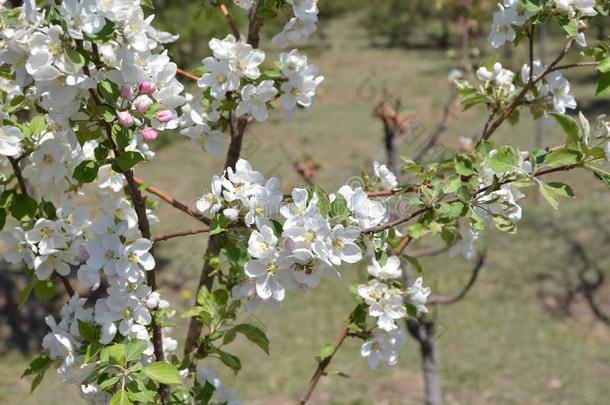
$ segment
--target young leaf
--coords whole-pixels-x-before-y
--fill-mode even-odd
[[[555,118],[558,123],[567,135],[566,147],[570,148],[577,147],[580,140],[579,127],[576,121],[572,118],[566,115],[557,113],[550,114]]]
[[[130,399],[127,391],[123,390],[119,390],[121,391],[116,392],[112,398],[111,399],[109,405],[130,405],[133,403]]]
[[[139,339],[133,339],[126,344],[125,351],[126,362],[135,361],[141,359],[143,351],[147,349],[147,342],[143,340]]]
[[[223,351],[219,349],[215,350],[219,354],[221,362],[224,364],[232,370],[236,374],[240,371],[241,367],[241,363],[238,357],[235,356],[229,353]]]
[[[97,163],[91,160],[85,160],[78,165],[74,170],[72,177],[81,183],[89,183],[93,182],[96,178],[98,173],[99,167]]]
[[[266,354],[269,354],[269,341],[266,335],[262,330],[255,326],[250,324],[241,324],[234,327],[234,330],[242,334],[249,340],[253,343],[260,347]]]
[[[560,197],[566,197],[571,198],[575,196],[570,186],[562,183],[557,183],[540,183],[540,191],[542,195],[547,201],[554,209],[558,209],[560,200]]]
[[[165,384],[180,384],[182,380],[178,371],[175,366],[167,362],[163,361],[159,361],[146,366],[143,370],[144,374],[153,380],[160,383]]]
[[[144,157],[138,152],[134,151],[127,151],[121,153],[121,154],[116,161],[119,169],[120,169],[121,173],[127,172],[129,170],[138,163],[144,161]]]
[[[543,165],[551,167],[557,167],[578,162],[582,157],[582,153],[578,151],[574,150],[566,149],[562,149],[555,151],[548,154],[544,157]]]

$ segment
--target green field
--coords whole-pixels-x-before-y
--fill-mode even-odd
[[[581,266],[565,238],[576,238],[606,273],[610,265],[606,232],[610,232],[609,192],[584,174],[572,173],[561,176],[576,189],[578,200],[564,203],[559,213],[544,203],[537,204],[533,189],[525,205],[525,217],[516,236],[489,231],[481,245],[488,247],[488,260],[477,283],[468,298],[450,307],[439,308],[435,313],[441,328],[438,344],[447,404],[606,404],[610,395],[610,328],[595,318],[582,296],[576,296],[570,316],[559,316],[545,309],[564,285],[576,280],[576,272]],[[278,111],[267,124],[251,126],[246,143],[246,156],[264,175],[279,175],[286,191],[302,182],[280,145],[295,154],[309,153],[323,164],[318,181],[331,191],[384,157],[381,122],[372,115],[375,105],[382,100],[384,87],[394,97],[401,98],[404,110],[424,126],[424,136],[434,129],[448,96],[447,73],[457,63],[440,50],[402,50],[371,48],[357,18],[335,20],[324,29],[331,47],[318,51],[312,48],[308,52],[326,77],[313,110],[285,121]],[[226,374],[226,382],[239,388],[244,401],[257,404],[291,404],[297,398],[315,367],[314,357],[324,343],[331,343],[354,303],[346,286],[364,276],[355,268],[338,281],[328,281],[308,294],[291,293],[277,311],[263,310],[250,320],[266,330],[272,343],[270,357],[239,339],[234,350],[242,357],[243,370],[236,379]],[[371,371],[360,355],[358,341],[348,341],[334,360],[330,369],[346,372],[351,378],[332,376],[323,378],[311,402],[317,404],[420,404],[422,397],[419,348],[411,339],[402,351],[399,366]],[[136,174],[182,200],[190,201],[209,187],[208,180],[220,171],[224,160],[198,151],[188,140],[178,139],[163,146],[155,159]],[[178,309],[188,306],[201,267],[206,236],[195,236],[166,242],[157,249],[162,293],[170,297]],[[77,394],[62,385],[52,372],[39,389],[29,397],[29,381],[18,378],[27,361],[15,352],[0,361],[0,404],[79,404]],[[444,255],[424,260],[426,283],[439,293],[455,292],[468,279],[470,263]],[[442,145],[456,147],[459,136],[475,136],[487,118],[481,109],[458,114],[458,120],[441,138]],[[525,118],[519,126],[502,128],[497,138],[527,149],[534,145],[534,125]],[[195,221],[160,203],[158,233],[198,225]],[[592,98],[592,85],[583,73],[571,74],[579,101],[591,112],[604,101]],[[610,287],[604,285],[594,296],[600,308],[610,313]],[[546,130],[546,145],[562,144],[562,135],[555,127]],[[417,141],[404,143],[400,150],[408,157]],[[185,322],[177,317],[179,337],[183,339]],[[514,58],[516,66],[521,64],[518,53]]]

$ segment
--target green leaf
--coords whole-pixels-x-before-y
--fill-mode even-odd
[[[516,226],[513,221],[512,221],[507,217],[503,215],[498,214],[494,214],[493,217],[494,223],[499,230],[505,232],[511,233],[515,233],[516,231]]]
[[[462,176],[469,176],[475,174],[476,172],[473,167],[472,161],[466,157],[462,155],[457,155],[454,160],[456,173]]]
[[[181,384],[182,380],[178,371],[175,366],[167,362],[163,361],[159,361],[146,366],[143,370],[144,374],[153,380],[159,383],[166,384]]]
[[[142,354],[147,347],[147,342],[143,340],[139,339],[133,339],[129,341],[125,347],[125,356],[127,362],[134,361],[141,359]]]
[[[600,72],[603,73],[610,71],[610,57],[608,57],[606,58],[600,62],[596,69]]]
[[[0,208],[0,229],[1,231],[4,227],[6,223],[6,211],[4,208]]]
[[[110,123],[116,120],[116,111],[113,107],[106,104],[103,104],[98,107],[99,109],[98,113],[100,118],[106,122]]]
[[[216,305],[221,307],[225,306],[229,298],[229,294],[227,290],[225,289],[216,289],[212,294],[213,300]]]
[[[40,373],[48,369],[53,362],[53,360],[47,355],[41,355],[32,360],[28,366],[28,367],[23,373],[21,377],[22,378],[29,375],[36,374]]]
[[[571,148],[577,147],[580,140],[579,127],[576,121],[572,118],[566,115],[557,113],[550,114],[555,118],[558,123],[567,135],[566,147]]]
[[[546,183],[540,183],[540,191],[543,196],[547,201],[554,209],[558,209],[560,200],[560,197],[572,198],[574,197],[574,193],[570,186],[566,184],[556,182]]]
[[[102,29],[98,32],[94,34],[89,34],[85,33],[84,36],[87,40],[98,43],[105,43],[113,37],[115,33],[115,23],[109,20],[106,20],[106,23]]]
[[[596,96],[603,96],[609,94],[610,94],[610,71],[609,71],[602,73],[598,80],[597,85],[596,92]]]
[[[209,228],[210,229],[209,234],[212,235],[218,234],[222,233],[226,231],[227,227],[231,222],[228,218],[221,214],[218,214],[211,220]]]
[[[86,363],[88,362],[96,356],[101,350],[104,346],[104,345],[97,341],[93,341],[86,347],[84,357],[84,362]]]
[[[76,71],[80,70],[81,69],[86,65],[87,61],[84,55],[80,52],[74,48],[68,48],[66,52],[66,56],[67,58],[73,66]]]
[[[334,352],[334,347],[330,344],[326,344],[321,348],[320,353],[320,358],[323,359],[324,359],[331,356]]]
[[[38,115],[30,120],[29,125],[30,128],[33,134],[39,135],[40,134],[48,127],[48,125],[46,121],[46,117],[42,115]]]
[[[50,280],[35,280],[33,287],[35,295],[41,302],[45,302],[49,300],[54,296],[56,291],[56,287],[54,283]]]
[[[121,173],[127,172],[129,170],[138,163],[144,161],[144,157],[138,152],[134,151],[126,151],[121,153],[121,155],[115,160]]]
[[[244,335],[247,339],[261,348],[265,353],[269,355],[269,341],[266,335],[262,330],[257,327],[253,325],[244,323],[234,327],[234,330]]]
[[[407,260],[414,270],[418,273],[422,273],[423,271],[423,267],[417,258],[411,256],[405,255],[402,256]]]
[[[24,290],[19,294],[18,301],[18,309],[20,309],[25,302],[26,302],[30,295],[32,290],[33,290],[33,286],[31,284],[26,286]]]
[[[99,170],[99,165],[95,162],[91,160],[86,160],[82,162],[74,169],[72,177],[81,183],[89,183],[93,182],[96,178]]]
[[[80,336],[84,338],[86,341],[93,342],[98,340],[98,334],[99,336],[98,330],[96,326],[90,323],[85,322],[79,319],[78,322],[78,328]]]
[[[102,136],[102,128],[98,126],[91,127],[87,125],[90,123],[82,123],[78,128],[76,135],[79,142],[81,146],[88,141],[97,139]]]
[[[278,15],[276,11],[270,8],[259,8],[256,13],[257,15],[266,19],[272,19],[276,17]]]
[[[318,202],[317,206],[321,213],[325,216],[329,214],[331,207],[329,195],[327,191],[322,187],[317,184],[313,186],[312,190],[318,198]]]
[[[97,84],[97,90],[100,95],[106,103],[110,105],[114,105],[120,96],[120,89],[118,85],[112,81],[108,79],[104,79]]]
[[[35,218],[36,213],[38,209],[38,205],[36,201],[32,198],[26,195],[20,194],[16,194],[11,202],[10,211],[12,215],[16,218],[20,220],[31,219]]]
[[[239,358],[229,353],[223,351],[219,349],[215,350],[219,354],[221,362],[228,367],[236,374],[240,371],[241,367],[241,363]]]
[[[133,403],[130,399],[127,391],[123,390],[119,390],[121,391],[116,392],[111,399],[109,404],[112,405],[129,405]]]
[[[518,159],[513,149],[509,147],[503,147],[498,150],[496,154],[486,160],[486,165],[494,171],[498,173],[502,173],[514,171],[517,167],[518,163]]]
[[[557,167],[569,164],[575,163],[581,160],[582,156],[581,152],[575,150],[565,149],[561,149],[547,154],[544,158],[543,165],[551,167]]]
[[[105,348],[100,355],[104,359],[112,364],[120,365],[124,367],[126,364],[125,348],[125,344],[119,343],[121,344],[115,344],[111,346]]]

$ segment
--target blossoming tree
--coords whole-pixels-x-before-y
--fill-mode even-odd
[[[455,81],[466,108],[482,104],[490,115],[473,152],[430,164],[406,160],[401,169],[410,176],[407,184],[379,163],[361,188],[345,185],[332,194],[315,184],[296,188],[285,194],[277,178],[266,178],[239,155],[248,123],[268,120],[270,105],[281,105],[286,117],[308,109],[324,77],[292,44],[306,40],[317,28],[318,0],[234,0],[249,17],[248,32],[242,36],[222,0],[212,3],[226,18],[231,33],[223,39],[212,39],[201,67],[192,73],[178,69],[162,46],[178,38],[151,26],[150,2],[137,0],[70,0],[61,2],[28,0],[19,8],[2,7],[0,18],[0,153],[3,167],[0,218],[5,261],[23,266],[32,279],[22,298],[34,291],[40,300],[53,295],[57,278],[70,297],[58,318],[46,317],[50,331],[43,341],[43,353],[32,362],[24,374],[34,376],[34,388],[49,368],[57,369],[66,384],[74,384],[86,401],[94,403],[240,403],[238,393],[223,383],[214,369],[225,366],[238,373],[242,366],[239,358],[229,352],[238,333],[268,353],[270,343],[263,330],[238,320],[240,312],[279,306],[294,290],[305,291],[364,262],[370,281],[353,287],[355,304],[334,345],[323,348],[317,367],[299,402],[305,404],[347,336],[363,340],[361,354],[372,368],[395,364],[405,336],[398,322],[425,314],[429,292],[420,276],[410,286],[403,283],[401,262],[421,271],[418,261],[404,253],[408,244],[440,235],[452,253],[475,258],[475,243],[487,226],[512,232],[521,216],[521,190],[535,185],[554,208],[573,193],[568,184],[544,181],[547,174],[576,169],[588,170],[608,185],[610,174],[604,166],[610,153],[608,124],[601,119],[592,124],[580,113],[578,122],[564,113],[578,107],[562,71],[575,67],[595,68],[600,72],[597,93],[610,93],[610,49],[607,44],[587,46],[586,33],[590,19],[607,16],[609,2],[590,0],[502,0],[494,16],[491,45],[529,43],[529,60],[517,75],[498,64],[478,71],[479,84]],[[138,167],[155,157],[147,142],[174,128],[211,154],[226,154],[225,172],[211,178],[211,186],[192,208],[135,176]],[[195,304],[181,316],[191,318],[183,352],[179,354],[170,319],[176,313],[158,291],[154,245],[162,241],[198,233],[210,233]],[[551,114],[566,132],[566,144],[526,152],[491,143],[490,138],[505,121],[513,123],[527,110],[534,120]],[[158,220],[146,204],[147,194],[155,195],[203,224],[199,227],[160,235],[153,233]],[[567,35],[564,49],[549,65],[535,58],[533,35],[542,21],[561,25]],[[282,9],[292,16],[270,42],[283,49],[276,61],[268,61],[259,46],[259,34],[266,20],[277,18]],[[91,308],[72,286],[78,283],[80,291],[106,288]],[[583,49],[579,63],[560,64],[576,43]],[[82,206],[76,197],[85,194],[98,199],[98,209]],[[187,94],[176,75],[196,82],[198,92]]]

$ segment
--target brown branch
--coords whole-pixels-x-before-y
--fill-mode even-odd
[[[146,191],[158,197],[169,204],[199,221],[209,225],[210,220],[190,208],[185,204],[181,202],[169,194],[153,186],[147,185],[146,182],[139,178],[134,176],[134,181],[141,187]]]
[[[215,5],[217,6],[223,15],[233,34],[237,40],[239,40],[241,36],[237,27],[235,23],[226,6],[222,0],[217,0]]]
[[[596,61],[590,61],[586,62],[582,62],[570,64],[556,66],[548,72],[552,72],[556,71],[563,70],[580,67],[594,67],[598,66],[600,62]]]
[[[401,224],[409,221],[433,209],[433,207],[423,207],[404,217],[373,227],[365,229],[361,232],[366,233],[378,233],[397,226]],[[582,166],[581,162],[543,170],[534,174],[534,177],[540,177],[548,174],[565,171],[569,171]],[[478,195],[488,191],[494,187],[490,185],[479,189],[474,195]],[[446,201],[446,203],[451,204],[460,201],[457,197]],[[508,180],[499,183],[495,186],[512,183],[515,180]]]
[[[74,289],[73,288],[70,283],[69,279],[65,276],[61,275],[58,274],[58,277],[62,283],[66,291],[71,298],[75,293]]]
[[[449,297],[443,296],[431,296],[427,301],[428,305],[435,305],[439,304],[446,305],[453,304],[459,301],[465,297],[476,282],[479,274],[485,262],[486,258],[486,254],[482,253],[479,257],[477,262],[473,269],[472,269],[470,278],[468,282],[462,289],[462,290],[453,296]]]
[[[28,195],[27,187],[20,168],[19,165],[18,160],[10,156],[8,156],[9,161],[13,169],[14,173],[19,185],[21,192],[24,196]]]
[[[203,233],[209,232],[209,228],[205,227],[200,228],[196,228],[178,231],[173,232],[157,236],[152,238],[152,242],[156,244],[158,242],[164,241],[179,237],[186,236],[195,235]]]
[[[476,146],[479,146],[481,142],[490,138],[491,136],[500,126],[515,110],[515,109],[521,105],[527,93],[540,81],[547,75],[556,69],[556,67],[561,60],[565,57],[573,45],[574,39],[571,39],[566,42],[562,51],[558,56],[544,71],[541,75],[534,79],[529,81],[505,111],[501,114],[499,118],[486,128],[477,142]],[[533,71],[534,67],[530,65],[530,70]]]
[[[199,80],[199,77],[183,69],[179,68],[177,68],[176,73],[182,76],[191,80],[195,81]]]
[[[344,342],[349,333],[349,329],[352,318],[351,314],[346,321],[343,328],[337,338],[333,347],[333,350],[330,356],[326,357],[319,362],[317,367],[309,382],[308,386],[299,399],[299,404],[303,405],[307,403],[316,387],[321,377],[324,375],[327,368],[331,362],[334,356]],[[413,240],[409,235],[402,238],[398,246],[390,253],[397,256],[401,254]]]
[[[532,24],[530,31],[528,32],[529,46],[529,65],[530,67],[529,82],[533,82],[534,80],[534,52],[535,30],[535,26]]]
[[[205,256],[205,260],[198,285],[197,291],[204,287],[211,291],[214,280],[214,274],[215,270],[211,263],[211,259],[216,257],[220,254],[222,246],[222,235],[216,234],[209,238]],[[227,154],[225,165],[225,169],[230,168],[234,169],[236,164],[240,157],[243,139],[248,122],[247,117],[242,117],[238,119],[236,132],[233,126],[233,117],[230,115],[231,140]],[[257,15],[258,5],[259,1],[255,1],[251,7],[249,15],[249,28],[247,42],[254,48],[258,48],[260,37],[260,33],[263,23],[263,19]],[[184,351],[187,355],[196,350],[197,345],[197,341],[200,337],[203,326],[199,320],[193,317],[190,322],[186,338]]]
[[[135,180],[133,170],[130,169],[123,174],[127,182],[132,202],[138,218],[138,226],[143,238],[151,240],[150,226],[146,210],[145,200],[141,193]],[[161,329],[153,319],[152,327],[153,331],[153,345],[155,357],[159,361],[164,360],[164,355]],[[112,132],[110,124],[102,121],[105,130],[106,136],[112,148],[115,158],[121,157],[121,151],[115,143],[112,137]],[[154,291],[157,290],[155,270],[146,272],[146,278],[148,286]],[[161,403],[165,402],[165,399],[169,393],[166,385],[160,384],[158,388],[158,392],[161,398]],[[101,105],[100,99],[94,89],[89,89],[92,97],[97,106]],[[94,52],[93,62],[97,65],[101,63],[97,57],[100,56]],[[82,70],[87,76],[91,77],[89,69],[86,64]],[[83,43],[80,39],[75,41],[79,48],[83,49]],[[149,252],[154,258],[154,245]]]
[[[415,155],[411,160],[418,161],[425,157],[429,150],[433,148],[436,144],[441,135],[449,128],[449,119],[452,113],[455,106],[455,102],[457,98],[457,92],[452,89],[448,100],[443,110],[443,115],[434,132],[431,134],[426,143]]]
[[[300,397],[298,403],[302,405],[307,403],[316,387],[320,379],[325,373],[326,370],[334,356],[346,339],[349,333],[349,328],[352,319],[350,314],[344,325],[333,346],[333,350],[331,354],[320,361],[315,371],[310,380],[306,389]]]

